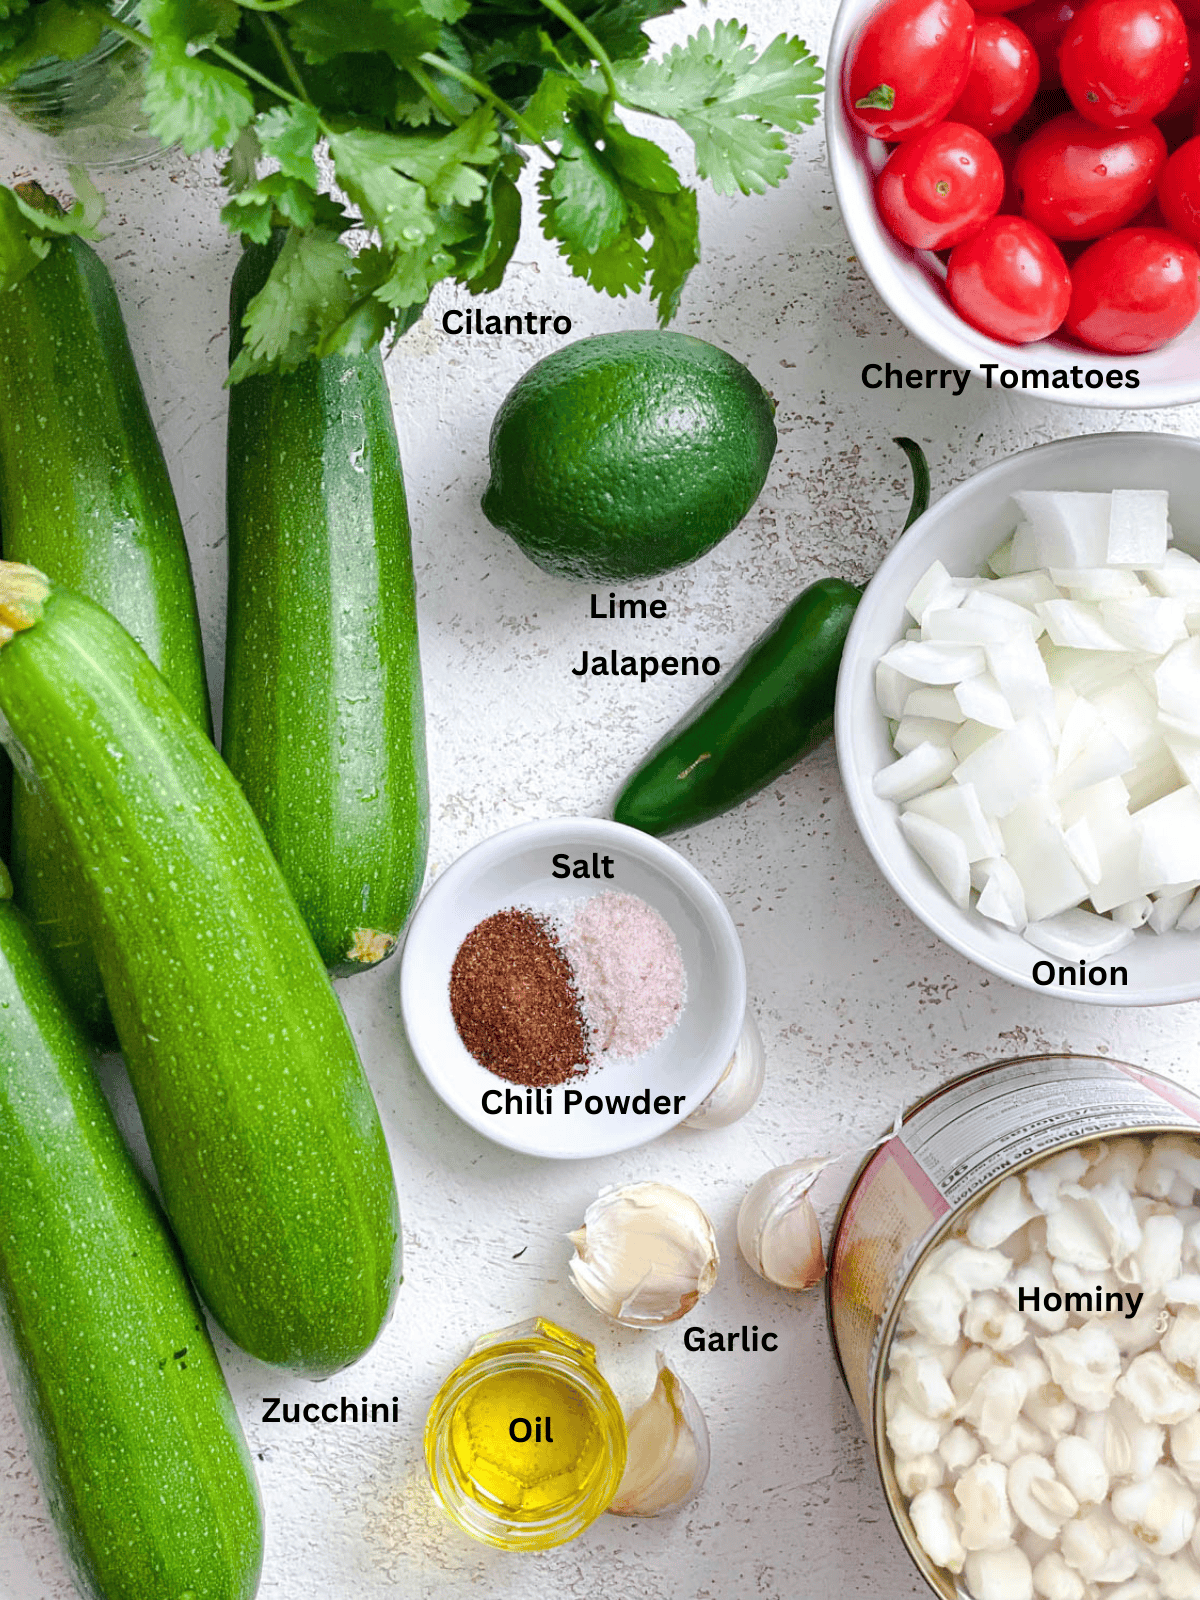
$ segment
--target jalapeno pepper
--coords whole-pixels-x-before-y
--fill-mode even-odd
[[[809,586],[755,642],[725,678],[670,730],[625,782],[613,807],[614,820],[658,836],[686,828],[729,810],[773,781],[831,733],[837,677],[846,636],[862,590],[837,578],[825,578]],[[918,444],[908,439],[895,440],[909,457],[913,478],[912,500],[905,529],[927,508],[929,494],[928,466]]]

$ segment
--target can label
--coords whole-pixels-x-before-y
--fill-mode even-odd
[[[1053,1056],[1018,1060],[980,1069],[937,1090],[907,1115],[899,1132],[883,1144],[864,1168],[844,1209],[834,1245],[829,1294],[835,1341],[851,1396],[869,1435],[882,1329],[907,1274],[920,1257],[936,1224],[1012,1169],[1054,1149],[1110,1134],[1200,1124],[1200,1101],[1178,1085],[1126,1065],[1089,1057]]]

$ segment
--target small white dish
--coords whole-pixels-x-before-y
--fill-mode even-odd
[[[1088,371],[1100,374],[1099,387],[1075,389],[1001,389],[998,371],[993,373],[993,392],[1077,405],[1120,410],[1177,405],[1200,399],[1200,318],[1178,337],[1155,352],[1125,356],[1090,351],[1058,335],[1032,344],[1014,345],[995,340],[964,321],[952,307],[944,291],[945,268],[935,254],[908,249],[891,236],[880,220],[874,198],[874,181],[888,154],[888,146],[865,137],[847,117],[842,89],[844,58],[858,31],[880,0],[842,0],[835,22],[829,53],[824,118],[827,147],[837,200],[855,253],[875,288],[899,320],[931,350],[957,369],[969,368],[979,376],[985,363],[1012,370],[1079,367],[1084,385]],[[1103,375],[1134,368],[1139,372],[1139,388],[1109,388]],[[903,360],[892,350],[893,365],[904,366]],[[881,348],[876,355],[885,362],[889,353]]]
[[[651,836],[603,818],[567,818],[523,824],[496,835],[470,850],[437,878],[410,923],[401,965],[401,1007],[411,1049],[434,1090],[459,1117],[490,1140],[515,1150],[555,1160],[609,1155],[647,1142],[683,1121],[714,1088],[736,1048],[746,1008],[745,962],[739,938],[728,909],[711,885],[677,852]],[[656,909],[670,925],[679,944],[687,979],[686,1003],[678,1022],[660,1043],[635,1062],[611,1062],[553,1089],[550,1114],[483,1111],[484,1093],[510,1090],[525,1103],[526,1087],[502,1079],[479,1064],[462,1044],[449,1006],[450,968],[465,937],[482,919],[511,906],[546,910],[608,890],[635,894]],[[670,1097],[669,1114],[586,1110],[586,1097],[638,1096]],[[552,858],[565,853],[572,861],[611,856],[613,879],[553,878]],[[563,1107],[568,1089],[585,1096],[568,1114]]]
[[[1156,433],[1110,433],[1080,437],[1038,446],[996,463],[947,493],[903,534],[868,585],[847,637],[837,686],[835,733],[841,775],[856,822],[882,873],[911,910],[939,937],[983,968],[1036,993],[1087,1003],[1130,1006],[1170,1003],[1200,999],[1200,933],[1174,932],[1158,935],[1144,928],[1114,957],[1104,959],[1128,969],[1127,987],[1041,986],[1032,979],[1033,964],[1045,957],[1018,934],[955,904],[906,841],[899,827],[900,807],[873,794],[874,774],[895,759],[885,718],[875,702],[875,664],[911,624],[904,601],[935,558],[954,575],[974,575],[1017,523],[1011,493],[1026,489],[1087,490],[1145,487],[1167,489],[1175,545],[1200,557],[1200,440]]]

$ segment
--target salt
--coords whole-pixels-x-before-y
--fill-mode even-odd
[[[677,1022],[685,999],[686,975],[677,939],[665,919],[642,899],[629,893],[606,892],[583,901],[575,913],[567,933],[566,948],[594,1043],[610,1058],[635,1059],[656,1045]]]

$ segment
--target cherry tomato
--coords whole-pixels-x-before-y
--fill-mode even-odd
[[[982,16],[976,20],[974,54],[963,91],[949,114],[952,121],[964,123],[989,137],[1009,130],[1019,121],[1032,102],[1038,86],[1039,70],[1036,55],[1029,41],[1017,26],[1004,16]]]
[[[954,307],[965,320],[992,337],[1021,345],[1047,337],[1063,323],[1071,296],[1071,278],[1061,252],[1046,234],[1022,217],[996,216],[973,238],[956,246],[951,254],[947,274],[947,292]]]
[[[1200,309],[1200,255],[1191,245],[1162,229],[1122,229],[1093,244],[1079,257],[1072,270],[1072,293],[1065,326],[1081,342],[1095,349],[1120,355],[1137,354],[1156,349],[1185,330]]]
[[[1020,148],[1013,173],[1023,215],[1057,240],[1090,240],[1130,222],[1153,196],[1158,176],[1166,157],[1166,143],[1160,131],[1151,123],[1137,130],[1105,131],[1094,126],[1070,111],[1045,124]]]
[[[906,139],[928,128],[946,115],[962,88],[969,70],[974,38],[974,13],[965,0],[888,0],[868,20],[847,55],[843,83],[847,115],[865,135],[891,142]]]
[[[1200,0],[1176,0],[1177,7],[1187,23],[1200,23]]]
[[[1166,110],[1181,85],[1188,65],[1187,27],[1173,0],[1090,0],[1069,24],[1059,45],[1059,63],[1063,83],[1076,110],[1089,121],[1105,129],[1138,126]]]
[[[1188,66],[1180,86],[1171,102],[1160,115],[1164,119],[1171,119],[1191,113],[1200,105],[1200,29],[1189,23],[1187,27],[1188,49]]]
[[[1036,0],[1033,4],[1025,6],[1012,14],[1012,20],[1029,39],[1038,57],[1042,89],[1055,88],[1061,81],[1058,60],[1058,46],[1066,30],[1081,7],[1082,0]]]
[[[946,249],[975,234],[998,210],[1004,193],[1004,175],[999,157],[988,141],[977,131],[962,124],[944,122],[893,150],[876,183],[876,201],[884,224],[895,237],[913,248],[931,250]]]
[[[1193,245],[1200,245],[1200,136],[1187,142],[1168,158],[1159,180],[1158,200],[1168,227]]]

